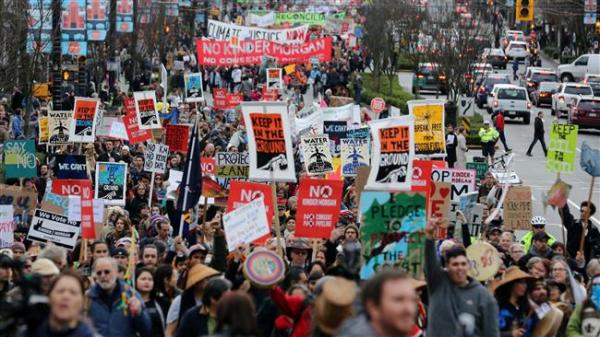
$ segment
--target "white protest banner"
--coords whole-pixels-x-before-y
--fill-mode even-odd
[[[240,105],[243,114],[247,132],[248,142],[248,150],[250,157],[249,179],[265,181],[296,182],[293,150],[286,102],[244,102]]]
[[[148,129],[158,129],[162,128],[157,110],[156,97],[155,91],[144,91],[140,92],[134,92],[133,94],[138,123],[139,127],[143,130]]]
[[[80,231],[80,222],[69,221],[67,217],[39,209],[36,208],[27,237],[28,240],[43,242],[52,242],[57,245],[73,250],[76,244]]]
[[[167,104],[168,82],[168,73],[166,68],[163,63],[161,63],[160,68],[160,77],[163,96],[162,99],[162,111],[159,112],[161,113],[167,113]]]
[[[267,27],[275,24],[276,14],[272,11],[268,13],[263,15],[253,13],[249,13],[246,19],[247,24],[252,25],[254,25],[260,27]]]
[[[77,195],[69,195],[68,198],[68,202],[67,217],[69,221],[81,221],[81,197]]]
[[[93,199],[93,214],[94,222],[97,224],[104,224],[104,216],[105,204],[105,200],[101,199]]]
[[[73,117],[71,121],[69,132],[69,142],[86,143],[93,143],[95,140],[95,127],[96,115],[98,110],[99,102],[97,99],[90,98],[76,97],[74,103]]]
[[[184,75],[185,91],[185,102],[201,102],[204,100],[203,93],[203,88],[202,73],[188,73]]]
[[[283,85],[282,70],[281,68],[268,68],[266,71],[266,84],[268,89],[276,89],[280,91],[280,93],[283,89]]]
[[[306,134],[323,134],[323,117],[321,109],[312,107],[294,118],[294,128],[296,136]]]
[[[165,145],[161,144],[153,143],[148,142],[145,149],[145,154],[144,171],[158,173],[164,173],[166,169],[166,163],[169,153],[169,147]]]
[[[0,248],[5,248],[11,246],[14,240],[14,211],[12,205],[0,205]]]
[[[369,140],[360,138],[345,138],[341,139],[341,159],[342,175],[346,177],[356,176],[358,168],[364,166],[369,166],[369,150],[368,148]]]
[[[476,190],[476,170],[452,169],[439,169],[433,168],[430,180],[435,181],[447,182],[452,184],[451,200],[456,201],[460,201],[460,196],[477,191]]]
[[[237,39],[238,40],[264,40],[282,43],[302,43],[306,40],[308,28],[307,24],[298,27],[287,29],[265,29],[253,27],[240,26],[213,20],[208,20],[207,31],[207,38],[216,40],[229,41]]]
[[[269,224],[266,214],[267,214],[263,198],[260,197],[253,200],[249,203],[237,208],[230,212],[226,213],[223,217],[223,225],[228,246],[229,252],[233,251],[243,244],[248,244],[270,233]]]
[[[301,144],[303,152],[305,166],[307,173],[311,176],[315,176],[333,172],[333,164],[330,150],[329,137],[326,135],[321,135],[317,136],[303,136],[301,139]]]
[[[414,154],[414,120],[412,116],[404,116],[400,117],[373,121],[369,123],[373,139],[371,168],[365,189],[372,190],[397,191],[409,191],[411,187],[412,165]]]
[[[169,200],[174,200],[178,197],[176,191],[179,186],[181,182],[183,177],[183,173],[182,171],[174,170],[169,170],[169,173],[168,184],[166,188],[166,193],[168,201]]]
[[[71,125],[71,121],[73,113],[72,111],[48,111],[48,145],[62,145],[69,144],[69,130]]]

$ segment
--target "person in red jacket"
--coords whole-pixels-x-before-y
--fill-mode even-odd
[[[503,109],[498,109],[500,110],[497,110],[495,115],[494,120],[495,127],[499,134],[499,137],[505,149],[505,152],[509,152],[513,150],[508,147],[506,140],[504,130],[505,126],[505,122],[504,113]]]

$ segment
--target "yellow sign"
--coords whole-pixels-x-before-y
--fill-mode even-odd
[[[36,84],[33,84],[32,91],[33,96],[41,98],[47,98],[50,96],[49,91],[49,87],[48,83],[40,83]]]
[[[39,132],[39,144],[47,143],[49,134],[48,129],[48,117],[43,116],[45,117],[40,117],[38,118]]]
[[[409,105],[409,114],[414,115],[415,155],[437,155],[446,153],[445,149],[444,110],[443,103],[438,104]]]

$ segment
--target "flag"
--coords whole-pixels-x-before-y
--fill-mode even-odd
[[[186,161],[182,178],[179,188],[179,195],[177,201],[178,218],[180,219],[183,213],[196,205],[199,201],[202,191],[201,151],[198,140],[198,136],[197,123],[195,123],[192,132],[188,146],[188,157]],[[183,228],[179,228],[179,233],[183,233]]]

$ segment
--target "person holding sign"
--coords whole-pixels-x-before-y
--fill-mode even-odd
[[[577,253],[583,249],[583,254],[585,258],[585,261],[590,261],[591,258],[596,258],[600,256],[600,231],[592,223],[590,218],[596,213],[596,206],[590,202],[585,201],[580,204],[581,219],[577,220],[571,213],[568,204],[559,210],[563,225],[567,231],[567,253],[573,258],[577,256]],[[582,232],[585,233],[583,241],[581,240]]]
[[[442,224],[444,220],[437,218],[433,218],[427,224],[425,230],[426,239],[425,244],[425,258],[424,269],[429,295],[429,307],[427,333],[428,337],[463,336],[478,336],[495,337],[499,336],[498,313],[498,306],[495,300],[488,290],[483,287],[478,281],[468,276],[470,263],[467,257],[465,249],[460,246],[456,246],[447,250],[445,255],[446,269],[443,269],[436,253],[435,237],[438,229]]]

